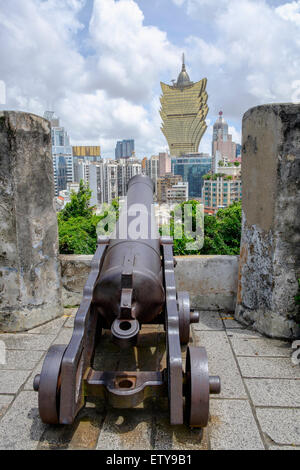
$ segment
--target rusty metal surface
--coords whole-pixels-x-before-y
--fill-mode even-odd
[[[186,390],[185,394],[186,398],[186,415],[188,424],[192,427],[204,427],[207,425],[209,417],[209,400],[210,386],[208,368],[208,360],[205,348],[199,347],[194,347],[190,346],[187,351],[186,364]]]
[[[206,350],[202,348],[189,348],[187,353],[186,374],[183,373],[181,345],[189,342],[190,323],[198,321],[199,314],[190,311],[189,296],[187,292],[177,292],[175,282],[173,248],[173,239],[166,237],[160,239],[154,236],[151,213],[153,198],[153,186],[149,178],[139,175],[131,180],[128,193],[129,207],[140,201],[147,206],[147,214],[151,234],[147,240],[136,240],[129,237],[125,240],[100,238],[96,252],[92,262],[92,268],[83,292],[83,298],[75,318],[73,334],[69,346],[57,346],[50,348],[43,366],[41,375],[35,378],[34,389],[39,391],[40,415],[44,422],[52,424],[72,424],[80,410],[84,407],[87,396],[99,396],[116,408],[124,408],[137,406],[148,397],[168,396],[169,400],[170,423],[174,425],[184,424],[184,391],[188,421],[191,426],[206,426],[208,418],[209,393],[220,393],[220,379],[216,377],[209,377]],[[103,329],[111,329],[111,341],[119,347],[119,351],[125,348],[132,348],[136,345],[141,327],[148,323],[152,324],[159,323],[164,324],[166,347],[166,368],[163,372],[157,371],[121,371],[115,372],[107,370],[97,371],[92,368],[97,342]],[[118,224],[115,233],[119,234],[120,228]]]
[[[49,424],[59,424],[60,387],[61,385],[61,366],[63,357],[66,349],[66,345],[55,345],[50,347],[45,358],[42,369],[41,374],[35,377],[35,389],[38,390],[39,396],[39,411],[42,421]]]
[[[191,312],[190,305],[190,301],[188,292],[178,292],[178,300],[179,322],[180,343],[184,345],[188,344],[190,337]]]
[[[86,380],[86,392],[87,396],[95,396],[103,398],[108,403],[115,408],[131,408],[137,406],[149,397],[159,397],[168,396],[165,372],[151,371],[127,372],[113,371],[95,371],[91,369]]]
[[[136,318],[140,324],[152,322],[164,309],[165,296],[162,278],[162,270],[160,254],[160,243],[158,231],[153,214],[153,183],[147,176],[137,175],[130,180],[127,196],[127,205],[121,210],[114,237],[110,241],[102,268],[95,289],[93,300],[98,313],[105,318],[106,322],[110,327],[115,319],[124,314],[121,310],[120,299],[122,288],[128,288],[124,283],[124,279],[129,278],[129,283],[134,293],[132,300],[131,311],[132,318]],[[143,237],[136,238],[128,229],[134,223],[137,216],[142,217],[141,230],[144,230]],[[124,234],[123,226],[128,227]]]
[[[163,257],[164,281],[166,296],[166,331],[168,378],[168,390],[170,410],[170,424],[183,424],[183,397],[182,374],[182,358],[180,345],[179,322],[174,268],[173,249],[173,240],[164,236],[161,241]]]
[[[70,342],[64,356],[62,364],[62,375],[60,409],[60,424],[71,424],[80,410],[85,405],[85,400],[83,390],[83,376],[85,372],[91,364],[94,352],[98,318],[92,306],[92,298],[96,282],[100,271],[104,256],[109,241],[109,239],[99,240],[99,244],[92,262],[92,268],[83,293],[83,299],[76,315],[74,325],[74,331]]]

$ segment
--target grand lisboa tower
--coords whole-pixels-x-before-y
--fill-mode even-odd
[[[160,114],[163,122],[161,129],[167,140],[169,147],[171,156],[179,156],[195,152],[198,152],[200,141],[207,128],[205,120],[209,109],[207,105],[208,96],[206,90],[207,79],[206,78],[194,83],[190,79],[185,66],[184,54],[183,53],[182,69],[178,77],[177,81],[173,80],[173,85],[169,85],[161,82],[162,93]]]

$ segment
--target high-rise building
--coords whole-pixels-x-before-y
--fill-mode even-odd
[[[155,190],[155,194],[157,194],[157,180],[159,176],[160,169],[159,162],[159,156],[158,156],[153,155],[150,159],[146,161],[146,175],[150,177],[152,180],[154,184]]]
[[[116,146],[115,153],[115,159],[118,160],[121,158],[130,158],[135,150],[135,144],[133,139],[128,140],[118,141]]]
[[[212,167],[213,172],[215,172],[218,165],[218,161],[225,159],[228,161],[236,160],[236,143],[232,141],[232,136],[228,132],[228,125],[223,116],[223,111],[219,111],[219,117],[213,127],[212,155],[213,158]]]
[[[182,183],[182,176],[180,175],[174,175],[171,173],[159,177],[157,180],[157,201],[160,203],[166,203],[167,201],[167,190],[171,188],[179,183]]]
[[[208,173],[211,169],[212,161],[211,157],[207,154],[202,154],[203,156],[199,157],[181,156],[183,157],[172,158],[171,162],[172,166],[172,173],[175,175],[181,175],[183,182],[187,182],[189,185],[189,199],[199,199],[202,197],[202,193],[203,181],[202,177]]]
[[[70,143],[70,139],[64,127],[60,126],[59,118],[56,116],[54,112],[46,111],[43,116],[50,121],[51,125],[52,148],[53,168],[54,173],[55,193],[57,197],[60,191],[67,189],[67,182],[74,182],[74,174],[72,150]]]
[[[222,174],[219,174],[212,175],[206,175],[204,182],[203,193],[204,209],[206,213],[210,213],[215,214],[219,209],[227,207],[234,202],[241,200],[242,196],[242,185],[241,180],[239,176],[234,176]]]
[[[166,199],[168,204],[175,204],[185,202],[188,200],[188,183],[186,182],[180,182],[167,189]]]
[[[128,159],[121,159],[117,162],[118,164],[118,197],[122,197],[126,196],[128,189],[128,184],[131,178],[136,175],[142,173],[142,166],[140,161],[134,158],[130,158]]]
[[[170,155],[166,152],[161,152],[163,153],[159,153],[159,176],[163,176],[170,173],[171,171],[171,160]]]
[[[116,160],[102,159],[98,162],[79,160],[75,165],[75,178],[79,183],[81,179],[88,184],[92,193],[90,204],[93,206],[104,203],[110,203],[118,197],[123,197],[127,194],[128,184],[132,177],[142,172],[141,162],[135,158]]]
[[[183,56],[182,69],[178,77],[177,81],[173,80],[173,85],[169,85],[161,82],[162,93],[160,114],[163,122],[161,129],[168,143],[171,156],[180,156],[187,153],[194,152],[198,152],[199,145],[202,137],[206,130],[207,126],[205,120],[209,109],[207,105],[207,100],[208,96],[206,90],[207,79],[205,78],[195,83],[191,81],[185,67],[184,54]]]
[[[72,147],[73,157],[74,163],[80,159],[85,161],[89,161],[94,162],[101,161],[101,150],[100,146],[74,146]]]

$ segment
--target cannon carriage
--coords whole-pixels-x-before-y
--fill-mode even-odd
[[[168,397],[171,425],[187,424],[193,427],[206,427],[209,415],[209,397],[211,393],[220,393],[220,379],[216,376],[209,376],[206,348],[187,346],[185,371],[183,367],[181,346],[188,344],[190,336],[190,324],[199,321],[199,314],[190,309],[188,292],[176,292],[172,238],[159,237],[153,212],[153,184],[150,178],[139,174],[129,181],[126,207],[122,210],[113,235],[109,238],[99,238],[90,273],[84,289],[82,301],[75,318],[73,335],[68,345],[54,345],[48,350],[41,373],[34,378],[34,389],[38,392],[40,416],[43,422],[50,424],[72,424],[88,398],[94,396],[101,397],[116,408],[127,408],[136,406],[149,397]],[[111,340],[121,349],[135,347],[143,324],[164,324],[167,358],[164,371],[127,371],[93,370],[93,363],[96,345],[100,341],[102,330],[111,330]],[[137,237],[135,231],[129,230],[136,218],[136,212],[142,212],[143,236]]]

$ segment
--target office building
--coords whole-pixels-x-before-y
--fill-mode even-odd
[[[51,125],[52,151],[53,166],[55,190],[55,193],[58,197],[59,192],[67,188],[67,183],[70,183],[74,181],[74,174],[72,150],[70,143],[70,139],[64,127],[60,126],[59,118],[52,112],[47,110],[44,114],[44,118],[50,121]]]
[[[115,153],[115,159],[118,160],[122,158],[130,158],[134,152],[135,150],[135,144],[133,139],[129,139],[131,140],[126,140],[118,141],[116,146]]]
[[[220,160],[225,159],[228,161],[236,160],[237,147],[236,149],[236,143],[232,141],[232,135],[228,133],[228,125],[223,116],[223,112],[219,111],[219,117],[213,127],[212,155],[213,159],[212,164],[212,171],[215,172],[217,167]]]
[[[210,174],[205,176],[204,180],[203,193],[204,210],[207,213],[215,214],[219,209],[228,207],[230,205],[234,202],[241,200],[242,196],[242,187],[241,178],[238,176],[227,176],[224,174],[220,173],[212,175]]]
[[[195,158],[193,157],[182,157],[172,158],[171,162],[172,168],[172,173],[175,175],[181,175],[182,181],[188,183],[189,195],[189,199],[200,199],[202,196],[203,179],[201,178],[205,175],[211,170],[212,160],[211,156],[207,155]]]

